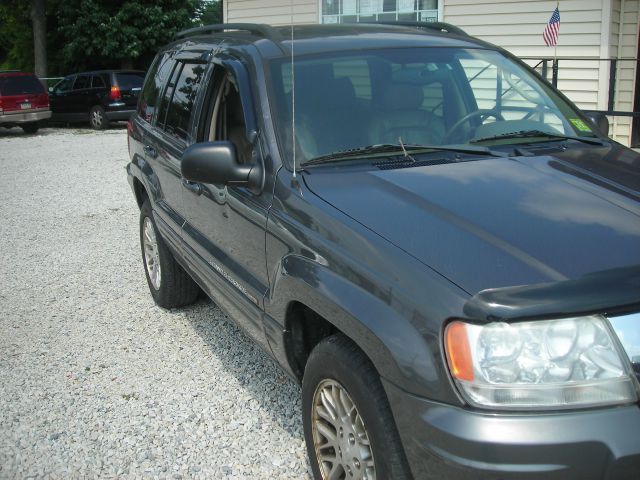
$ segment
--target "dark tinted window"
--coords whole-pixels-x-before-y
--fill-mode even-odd
[[[98,75],[94,75],[92,78],[92,88],[102,88],[106,87],[106,85],[103,78],[102,77]]]
[[[66,92],[71,90],[73,83],[75,77],[71,76],[65,78],[58,83],[54,87],[56,92]]]
[[[0,94],[7,96],[19,95],[23,94],[44,93],[44,87],[36,77],[32,75],[12,75],[8,76],[0,76]]]
[[[165,84],[174,64],[170,56],[171,54],[167,53],[158,57],[150,69],[145,80],[143,89],[140,96],[138,112],[141,117],[148,122],[152,122],[159,100],[160,93]]]
[[[144,79],[144,73],[139,73],[130,72],[126,73],[117,73],[116,76],[117,83],[121,90],[126,90],[143,87],[142,86]]]
[[[75,90],[84,89],[90,88],[91,82],[90,76],[86,75],[79,75],[74,83],[73,89]]]
[[[201,64],[194,64],[186,63],[181,70],[177,79],[174,90],[172,94],[166,118],[165,127],[166,131],[182,139],[187,139],[187,134],[191,111],[205,70],[205,65]]]
[[[170,76],[168,80],[165,88],[163,97],[158,103],[156,122],[163,129],[165,124],[168,108],[173,94],[176,81],[182,67],[183,63],[177,63]]]

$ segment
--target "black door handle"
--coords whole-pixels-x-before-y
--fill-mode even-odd
[[[158,154],[156,150],[152,146],[148,145],[145,145],[143,149],[144,153],[152,158],[157,158]]]
[[[192,182],[184,178],[183,177],[182,182],[183,186],[189,190],[191,192],[197,195],[201,195],[203,190],[202,191],[202,186],[200,183]]]

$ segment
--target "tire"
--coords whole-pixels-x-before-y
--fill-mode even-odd
[[[25,134],[35,134],[38,130],[39,129],[39,125],[36,121],[32,123],[28,123],[21,125],[21,127]]]
[[[315,480],[328,480],[333,469],[337,469],[335,478],[350,480],[363,478],[383,480],[408,480],[412,477],[380,378],[372,363],[354,343],[342,334],[335,334],[321,341],[313,350],[305,368],[302,390],[302,402],[304,433],[308,452]],[[342,400],[335,405],[342,405],[342,415],[336,415],[325,405],[331,405],[330,399]],[[345,405],[355,407],[350,416],[344,415]],[[322,467],[318,459],[319,455],[325,457]],[[332,455],[336,461],[331,462]]]
[[[140,239],[143,263],[148,285],[152,296],[156,304],[164,308],[173,308],[185,306],[194,303],[198,296],[200,291],[198,286],[193,280],[176,261],[159,233],[153,218],[151,206],[147,198],[141,207],[140,220]]]
[[[92,128],[96,130],[102,130],[108,128],[110,122],[106,115],[105,110],[101,106],[97,105],[91,108],[89,112],[89,121]]]

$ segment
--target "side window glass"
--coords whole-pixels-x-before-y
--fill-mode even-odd
[[[74,83],[73,89],[76,90],[85,89],[90,88],[90,77],[87,75],[78,75],[75,82]]]
[[[58,93],[62,93],[70,91],[72,87],[74,79],[74,77],[66,77],[58,83],[55,87],[55,92]]]
[[[185,63],[177,76],[174,89],[169,103],[165,123],[165,130],[169,133],[181,139],[186,139],[188,135],[188,130],[191,113],[193,106],[205,69],[205,64]]]
[[[94,75],[93,77],[92,75],[92,88],[105,88],[106,86],[104,81],[102,77],[98,75]]]
[[[241,98],[240,94],[231,75],[227,74],[222,81],[215,103],[214,109],[215,121],[214,123],[215,127],[214,140],[226,140],[232,142],[236,148],[238,162],[242,164],[250,163],[251,157],[252,147],[246,136],[246,127]]]
[[[156,125],[161,128],[164,129],[166,121],[167,113],[170,102],[175,89],[176,81],[182,67],[182,63],[177,63],[170,76],[167,82],[162,99],[160,99],[156,116]]]
[[[141,118],[148,122],[152,122],[158,106],[160,93],[173,69],[174,63],[169,53],[158,57],[150,69],[145,80],[144,86],[141,92],[139,102],[138,112]]]

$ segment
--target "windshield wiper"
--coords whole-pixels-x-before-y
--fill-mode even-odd
[[[483,146],[457,146],[453,145],[449,146],[425,145],[410,144],[377,144],[358,148],[340,151],[316,157],[306,162],[302,163],[302,166],[307,166],[327,163],[353,157],[359,157],[371,154],[386,153],[397,153],[403,155],[402,161],[406,162],[406,152],[419,153],[433,151],[449,151],[462,154],[485,155],[497,157],[508,157],[508,153],[492,150]]]
[[[511,132],[494,135],[471,140],[470,143],[476,143],[493,140],[516,138],[539,137],[570,140],[576,140],[585,143],[603,146],[606,145],[604,141],[596,137],[583,137],[566,135],[553,133],[540,130],[523,130],[521,131]]]

